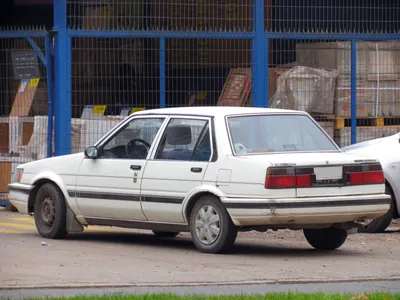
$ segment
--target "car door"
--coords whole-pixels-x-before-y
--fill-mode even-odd
[[[182,203],[184,199],[189,193],[202,184],[203,178],[210,160],[213,155],[210,125],[210,119],[206,118],[195,118],[171,117],[164,131],[157,148],[149,161],[147,162],[142,181],[141,192],[141,202],[143,211],[149,221],[180,223],[184,222],[182,214]]]
[[[140,188],[143,171],[145,167],[147,157],[151,151],[156,137],[166,118],[157,116],[153,117],[135,117],[109,138],[104,140],[98,147],[98,157],[94,159],[88,158],[83,159],[77,177],[75,195],[77,203],[81,211],[86,217],[99,218],[107,218],[129,220],[146,220],[141,208],[140,201]]]

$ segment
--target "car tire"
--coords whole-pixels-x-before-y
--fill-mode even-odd
[[[311,246],[318,250],[334,250],[338,248],[343,245],[347,238],[347,231],[344,229],[330,227],[332,228],[314,229],[304,229],[303,231],[306,239]]]
[[[386,193],[391,195],[392,198],[390,207],[388,211],[383,215],[373,220],[364,228],[359,230],[359,232],[364,233],[383,233],[389,226],[390,225],[394,215],[395,210],[394,197],[391,191],[387,187]]]
[[[52,239],[63,239],[68,233],[66,229],[66,205],[64,197],[61,191],[54,184],[46,183],[40,187],[36,195],[34,206],[34,217],[36,226],[39,233],[42,237]]]
[[[179,235],[179,232],[174,232],[158,231],[153,231],[153,233],[156,237],[161,238],[173,238]]]
[[[226,209],[219,199],[215,197],[207,195],[202,197],[197,201],[192,210],[190,216],[190,230],[193,242],[199,251],[205,253],[222,253],[232,248],[237,236],[237,229],[234,225]]]

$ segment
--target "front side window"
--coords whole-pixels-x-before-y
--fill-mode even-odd
[[[209,161],[211,156],[211,145],[210,138],[209,123],[207,120],[187,119],[171,119],[162,138],[158,149],[155,156],[155,159],[166,160],[197,161]]]
[[[235,154],[240,155],[255,153],[292,152],[329,151],[338,151],[337,147],[317,125],[308,117],[304,115],[256,115],[252,116],[228,117],[228,128],[230,133]]]
[[[146,159],[149,150],[165,118],[141,118],[139,119],[134,119],[130,122],[104,145],[102,149],[102,157],[105,158],[130,159]]]

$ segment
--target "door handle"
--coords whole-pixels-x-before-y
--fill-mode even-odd
[[[141,170],[141,166],[139,165],[131,165],[130,168],[132,170],[137,170],[135,171]]]
[[[202,172],[202,168],[196,167],[192,167],[191,170],[191,172],[198,173]]]

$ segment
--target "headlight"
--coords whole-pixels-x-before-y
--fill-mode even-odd
[[[23,171],[23,169],[19,169],[17,168],[14,174],[13,178],[13,182],[20,182],[22,177],[24,169]]]

